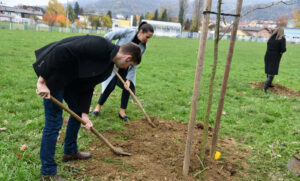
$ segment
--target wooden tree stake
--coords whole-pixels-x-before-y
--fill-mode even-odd
[[[237,32],[240,18],[239,16],[235,16],[233,27],[231,33],[230,46],[228,52],[225,70],[224,74],[223,79],[220,96],[217,112],[215,123],[214,131],[212,141],[211,149],[210,154],[211,158],[213,158],[215,153],[218,136],[219,129],[220,125],[220,121],[222,113],[224,102],[227,86],[231,65],[234,49]],[[236,14],[239,15],[240,15],[242,7],[243,1],[244,0],[237,0],[236,10]]]
[[[200,85],[201,81],[203,65],[206,46],[206,43],[208,31],[208,27],[210,18],[210,14],[206,13],[204,16],[203,26],[202,26],[200,43],[199,46],[198,59],[196,69],[195,77],[193,94],[192,101],[190,116],[190,119],[188,127],[188,132],[186,142],[185,153],[184,157],[183,170],[183,175],[188,175],[189,171],[190,159],[192,140],[193,142],[193,134],[195,122],[197,106],[198,102]],[[206,2],[206,6],[205,10],[210,12],[212,4],[212,0],[207,0]]]

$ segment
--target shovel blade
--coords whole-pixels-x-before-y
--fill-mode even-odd
[[[132,156],[132,154],[124,151],[120,148],[114,148],[113,151],[115,154],[125,156]]]

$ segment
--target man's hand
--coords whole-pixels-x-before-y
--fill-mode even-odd
[[[82,123],[82,127],[83,127],[88,131],[90,131],[93,126],[93,124],[90,120],[88,116],[88,114],[84,113],[82,113],[82,116],[81,116],[83,120],[83,122],[84,120],[86,124],[84,126]]]
[[[46,80],[43,77],[39,76],[37,83],[36,93],[42,97],[42,98],[46,99],[50,99],[50,91],[46,84]]]
[[[127,80],[124,85],[124,88],[129,91],[130,87],[130,82],[131,84],[130,80]]]

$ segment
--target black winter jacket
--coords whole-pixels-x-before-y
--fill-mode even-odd
[[[80,91],[79,111],[82,112],[88,113],[94,88],[98,84],[107,79],[111,74],[114,64],[112,60],[116,55],[119,49],[119,46],[113,44],[102,37],[87,35],[85,36],[76,36],[67,38],[60,41],[54,42],[40,49],[35,51],[37,61],[33,65],[35,71],[38,76],[42,76],[46,81],[46,83],[51,92],[56,92],[68,87],[76,88],[76,91]]]

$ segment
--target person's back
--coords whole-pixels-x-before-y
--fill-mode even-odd
[[[269,40],[267,44],[267,51],[275,52],[280,53],[282,52],[282,47],[285,40],[285,39],[283,36],[281,40],[276,40],[276,36],[272,36]]]

